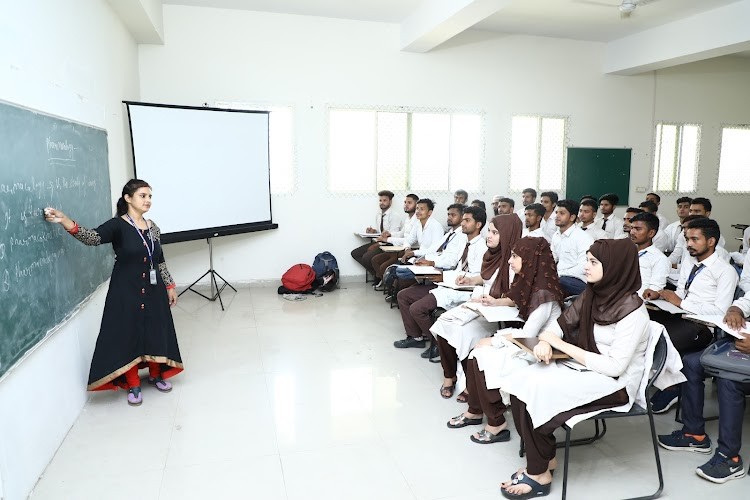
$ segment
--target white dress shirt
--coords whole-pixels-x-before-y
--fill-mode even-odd
[[[609,238],[606,233],[598,226],[594,222],[585,228],[581,223],[576,225],[582,229],[588,235],[594,240]]]
[[[551,243],[553,235],[557,232],[557,227],[555,223],[555,215],[554,211],[547,220],[542,219],[540,222],[540,227],[542,230],[547,241]]]
[[[380,232],[381,218],[383,222],[383,230],[392,233],[402,231],[405,219],[405,214],[402,209],[398,209],[392,205],[391,207],[384,212],[378,211],[375,217],[375,222],[373,228]]]
[[[472,276],[478,275],[481,271],[481,268],[484,255],[487,251],[486,240],[479,235],[467,242],[470,245],[467,259],[468,263],[467,275]],[[465,263],[461,260],[456,266],[455,270],[460,270],[464,268]],[[461,256],[463,253],[463,247],[461,250]]]
[[[431,216],[423,226],[419,220],[415,221],[409,236],[406,238],[405,245],[409,247],[414,247],[418,245],[420,249],[414,252],[415,256],[420,257],[424,256],[428,249],[438,241],[442,239],[444,232],[442,225]]]
[[[677,242],[672,252],[669,256],[670,264],[679,266],[683,259],[683,255],[688,255],[685,248],[686,241],[684,237],[684,233],[681,231],[677,240]],[[720,235],[719,243],[717,245],[717,249],[725,247],[725,241],[724,237]],[[725,252],[720,255],[724,256],[724,253],[726,253],[726,260],[730,259],[727,252]]]
[[[594,240],[584,231],[574,225],[562,233],[558,230],[553,236],[551,246],[554,258],[557,263],[558,276],[570,276],[581,280],[586,281],[584,270],[586,259],[586,253],[591,246]]]
[[[731,305],[738,307],[742,312],[745,317],[746,318],[750,317],[750,293],[746,292],[744,296],[734,301]]]
[[[738,281],[737,273],[731,265],[714,252],[713,254],[699,263],[696,258],[688,255],[683,259],[680,270],[680,278],[678,282],[676,293],[683,300],[680,307],[695,314],[724,314],[732,302]],[[704,265],[694,275],[687,291],[689,277],[693,268],[697,264]]]
[[[648,247],[638,252],[640,272],[642,284],[637,294],[642,297],[644,290],[649,289],[656,291],[660,291],[665,287],[667,278],[671,269],[670,263],[666,256],[657,248],[653,244]]]
[[[656,215],[659,220],[659,230],[661,231],[665,229],[670,225],[670,221],[663,215],[659,212],[653,215]]]
[[[663,253],[668,251],[670,244],[670,240],[666,233],[660,229],[659,229],[652,240],[652,244],[657,248]]]
[[[730,256],[734,262],[743,267],[745,261],[745,257],[747,253],[750,242],[750,225],[743,231],[742,244],[742,250],[738,252],[731,252]]]
[[[524,228],[522,232],[522,237],[545,237],[545,234],[541,226],[540,227],[530,232],[528,228]]]
[[[454,269],[461,258],[464,248],[468,240],[466,234],[465,235],[459,226],[449,230],[442,238],[434,243],[422,256],[426,259],[434,262],[434,267],[442,269]]]
[[[594,222],[598,228],[603,230],[608,235],[605,237],[612,239],[619,239],[618,236],[623,237],[620,235],[624,234],[623,227],[624,220],[613,214],[606,217],[600,216]],[[606,227],[603,229],[604,223],[606,219]]]
[[[515,214],[519,217],[523,224],[524,222],[525,224],[525,211],[526,207],[521,204],[521,208],[515,210]]]
[[[750,289],[750,259],[745,259],[745,260],[741,274],[739,284],[740,289],[747,293]]]
[[[664,232],[668,239],[668,247],[666,252],[670,252],[674,251],[674,250],[679,238],[682,236],[681,222],[679,220],[670,224],[664,228]]]
[[[413,214],[405,220],[401,230],[399,231],[391,232],[391,236],[388,237],[386,241],[394,245],[402,245],[405,243],[406,239],[411,232],[415,223],[417,220],[416,216]]]

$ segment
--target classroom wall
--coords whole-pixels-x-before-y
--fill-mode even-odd
[[[104,128],[108,131],[110,179],[113,192],[118,197],[122,186],[130,175],[129,150],[121,99],[138,99],[138,47],[104,0],[36,0],[32,2],[4,2],[0,25],[0,47],[11,49],[0,51],[0,99],[47,113]],[[98,331],[107,287],[105,282],[79,310],[0,380],[0,497],[6,500],[25,499],[76,419],[87,398],[85,390],[91,356]]]
[[[297,153],[297,188],[293,196],[273,196],[274,221],[281,226],[277,231],[219,238],[214,241],[214,268],[232,283],[277,279],[294,262],[309,262],[318,251],[329,250],[337,256],[343,275],[362,275],[362,270],[347,254],[362,242],[351,234],[371,221],[375,207],[375,196],[332,196],[326,192],[326,105],[396,105],[481,110],[486,113],[485,192],[469,194],[490,201],[493,194],[507,193],[511,115],[518,113],[541,113],[569,116],[569,145],[585,147],[633,147],[631,201],[641,201],[650,185],[653,119],[687,118],[713,125],[747,115],[747,103],[742,89],[750,85],[750,60],[730,58],[631,77],[601,74],[603,44],[472,31],[463,34],[427,54],[400,53],[398,25],[286,15],[166,5],[164,10],[165,46],[140,46],[141,99],[145,101],[193,105],[223,101],[256,102],[294,106]],[[206,241],[171,244],[165,249],[173,275],[180,284],[189,284],[209,267]],[[719,145],[703,147],[700,188],[711,192]],[[725,209],[748,205],[747,197],[720,197],[708,192],[718,203],[714,213],[723,225],[738,222]],[[450,197],[440,197],[436,215],[442,220]],[[204,202],[198,193],[186,193],[186,202]],[[673,201],[666,197],[667,216],[674,218]],[[696,101],[708,93],[711,97],[700,105]]]

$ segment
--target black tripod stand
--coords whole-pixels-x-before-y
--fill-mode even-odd
[[[218,297],[223,312],[224,310],[223,302],[221,298],[221,293],[227,285],[235,292],[238,291],[215,271],[213,266],[212,243],[212,238],[208,237],[207,240],[209,247],[209,258],[210,266],[208,270],[178,295],[180,296],[189,290],[210,301],[215,301]],[[207,296],[192,288],[205,277],[210,274],[210,289],[211,297]],[[223,283],[221,287],[218,286],[216,278],[218,277]]]

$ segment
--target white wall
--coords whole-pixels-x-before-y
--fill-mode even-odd
[[[116,197],[126,179],[130,177],[129,154],[121,99],[138,99],[137,46],[104,0],[36,0],[32,2],[3,2],[3,14],[0,18],[0,47],[7,50],[0,51],[0,99],[55,115],[104,128],[108,131],[110,179]],[[71,319],[54,332],[28,356],[7,373],[0,383],[0,482],[4,500],[25,499],[76,419],[87,398],[86,385],[90,361],[99,327],[106,288],[105,283]]]
[[[326,193],[326,104],[400,105],[483,110],[486,114],[486,167],[483,193],[469,193],[489,201],[492,195],[506,193],[511,115],[518,113],[544,113],[570,116],[569,145],[587,147],[633,147],[631,202],[645,198],[635,187],[649,188],[650,180],[653,117],[655,100],[658,119],[672,117],[677,109],[695,120],[716,123],[730,111],[748,116],[744,88],[748,88],[750,61],[733,59],[703,66],[697,64],[658,73],[655,95],[654,74],[626,77],[601,74],[602,44],[523,36],[505,36],[484,32],[468,32],[427,54],[399,53],[399,31],[396,25],[285,15],[165,5],[165,46],[140,46],[141,97],[144,101],[194,105],[220,100],[294,105],[298,167],[297,190],[294,195],[273,197],[274,220],[281,226],[278,231],[220,238],[214,241],[215,269],[232,283],[277,279],[294,262],[309,262],[317,252],[330,249],[337,257],[344,276],[363,273],[348,254],[360,241],[349,234],[371,220],[376,200],[372,197],[334,197]],[[209,268],[206,241],[171,244],[166,249],[172,273],[180,284],[188,284]],[[703,163],[700,189],[709,191],[714,166]],[[185,193],[185,203],[221,202],[201,199],[199,193]],[[737,201],[747,206],[747,197],[724,202],[714,195],[719,209]],[[717,210],[713,212],[722,224],[738,222]],[[449,199],[445,196],[436,211],[441,221]],[[706,92],[713,95],[709,105],[695,105]],[[665,198],[666,216],[674,218],[671,199]]]

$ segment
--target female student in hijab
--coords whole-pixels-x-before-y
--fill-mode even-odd
[[[480,275],[472,277],[459,278],[458,284],[481,285],[486,292],[473,300],[488,305],[512,305],[512,300],[505,298],[513,278],[509,263],[512,246],[521,238],[522,226],[519,218],[512,214],[495,216],[488,225],[487,250],[484,255]],[[489,336],[496,330],[495,325],[482,320],[472,321],[463,325],[451,320],[454,315],[449,310],[437,320],[430,329],[437,341],[444,373],[444,380],[440,390],[441,397],[448,399],[453,395],[457,378],[457,367],[459,359],[463,363],[472,348],[479,339]],[[462,393],[459,397],[460,402],[466,402],[466,394]]]
[[[554,328],[541,333],[534,354],[540,362],[512,373],[506,380],[506,390],[511,393],[511,406],[517,431],[524,439],[527,457],[527,467],[512,475],[511,480],[500,485],[505,498],[530,498],[549,494],[555,460],[556,445],[553,431],[574,416],[611,409],[615,411],[627,411],[633,404],[644,369],[645,353],[648,341],[649,318],[642,300],[636,295],[641,283],[636,247],[627,240],[602,239],[595,242],[588,251],[585,269],[587,287],[578,299],[563,312]],[[553,347],[569,355],[573,361],[550,363]]]
[[[548,242],[544,238],[526,237],[519,240],[513,248],[509,262],[515,277],[506,296],[518,307],[519,315],[525,322],[522,329],[506,329],[499,331],[492,337],[482,338],[469,356],[466,372],[469,408],[466,412],[450,420],[447,425],[452,428],[481,424],[483,415],[487,415],[487,424],[483,430],[471,436],[472,441],[483,444],[505,441],[511,439],[504,414],[508,395],[504,390],[501,394],[502,378],[517,370],[537,360],[516,346],[505,341],[508,336],[519,338],[535,337],[542,331],[552,328],[560,315],[563,296],[560,286],[554,258]],[[488,324],[479,320],[475,322]]]
[[[83,243],[92,246],[111,243],[116,256],[88,380],[88,390],[93,391],[123,388],[128,390],[127,402],[135,407],[143,402],[138,368],[149,366],[149,382],[162,392],[169,392],[173,387],[167,379],[181,372],[183,367],[170,308],[177,300],[174,282],[167,269],[160,241],[160,230],[153,222],[144,218],[144,214],[150,209],[152,196],[150,184],[138,179],[131,179],[123,188],[121,197],[117,203],[116,216],[95,229],[88,229],[79,225],[60,211],[53,208],[44,209],[47,222],[60,223],[68,233]]]

